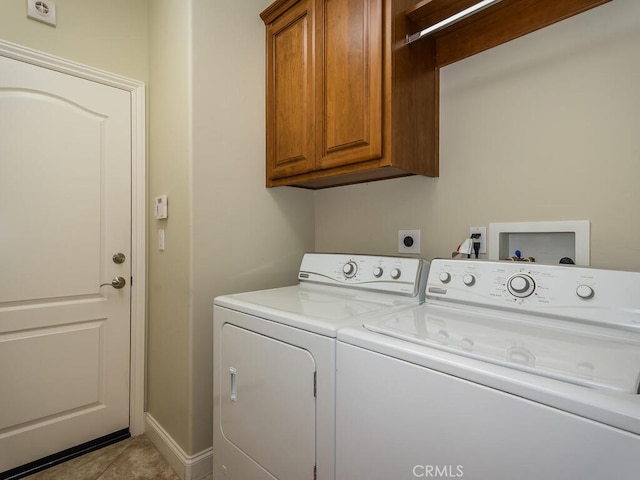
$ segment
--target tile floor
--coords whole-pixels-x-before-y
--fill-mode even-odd
[[[24,480],[180,480],[179,476],[175,473],[151,442],[145,435],[140,435],[103,448],[29,476]],[[211,475],[202,480],[212,480]]]

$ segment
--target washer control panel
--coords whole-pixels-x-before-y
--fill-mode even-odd
[[[436,259],[431,262],[426,291],[427,298],[467,304],[514,309],[532,313],[586,320],[590,322],[623,325],[632,329],[640,329],[640,273],[579,267],[568,265],[545,265],[532,263]]]
[[[298,276],[299,280],[331,285],[346,286],[387,293],[424,297],[424,292],[429,265],[426,261],[418,258],[366,255],[307,253],[303,258]]]

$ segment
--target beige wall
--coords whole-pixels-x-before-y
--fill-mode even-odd
[[[191,383],[189,376],[190,353],[191,283],[191,206],[190,105],[190,27],[188,3],[183,0],[154,0],[149,3],[149,61],[150,79],[148,87],[149,114],[148,119],[149,152],[148,187],[148,200],[165,193],[169,201],[168,220],[157,220],[149,215],[148,258],[147,379],[147,410],[153,417],[185,451],[189,451],[191,443],[190,422]],[[157,233],[160,228],[165,230],[165,252],[158,251]]]
[[[264,113],[264,26],[258,15],[270,2],[266,0],[236,2],[216,1],[153,0],[150,4],[150,198],[165,193],[169,196],[169,219],[162,221],[150,220],[148,352],[148,411],[188,454],[197,454],[212,444],[212,298],[221,294],[294,283],[302,253],[313,249],[313,193],[294,189],[267,190],[264,186],[265,136]],[[166,251],[157,252],[156,237],[158,227],[166,230]]]
[[[618,0],[442,69],[441,78],[440,153],[441,176],[436,179],[414,177],[320,191],[316,195],[316,248],[320,251],[351,251],[395,254],[398,228],[421,228],[422,253],[425,258],[448,257],[472,227],[497,222],[568,220],[590,220],[591,224],[591,263],[597,267],[640,270],[640,87],[640,1]]]
[[[271,0],[256,0],[237,2],[216,0],[193,2],[193,233],[193,319],[192,323],[193,441],[193,451],[198,452],[212,445],[212,312],[213,298],[220,294],[279,286],[294,283],[303,252],[313,250],[313,192],[287,188],[266,190],[265,185],[265,58],[265,31],[259,13],[270,4]]]
[[[148,0],[114,0],[104,1],[56,0],[57,14],[57,27],[26,18],[26,0],[1,1],[0,24],[0,38],[70,60],[142,81],[146,82],[148,78],[147,50],[148,46],[147,7]]]

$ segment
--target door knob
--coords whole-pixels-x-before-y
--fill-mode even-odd
[[[126,258],[124,254],[120,252],[115,254],[112,257],[113,262],[117,264],[121,264],[125,262]]]
[[[100,287],[109,285],[116,289],[122,289],[126,284],[126,279],[121,276],[115,276],[112,281],[108,283],[101,284]]]

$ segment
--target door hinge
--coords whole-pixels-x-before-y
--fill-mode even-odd
[[[314,371],[313,378],[313,394],[314,398],[317,397],[317,372]]]
[[[317,467],[318,466],[314,465],[313,470],[313,479],[316,480],[317,478]]]
[[[133,286],[133,278],[131,275],[130,280],[130,286]]]

